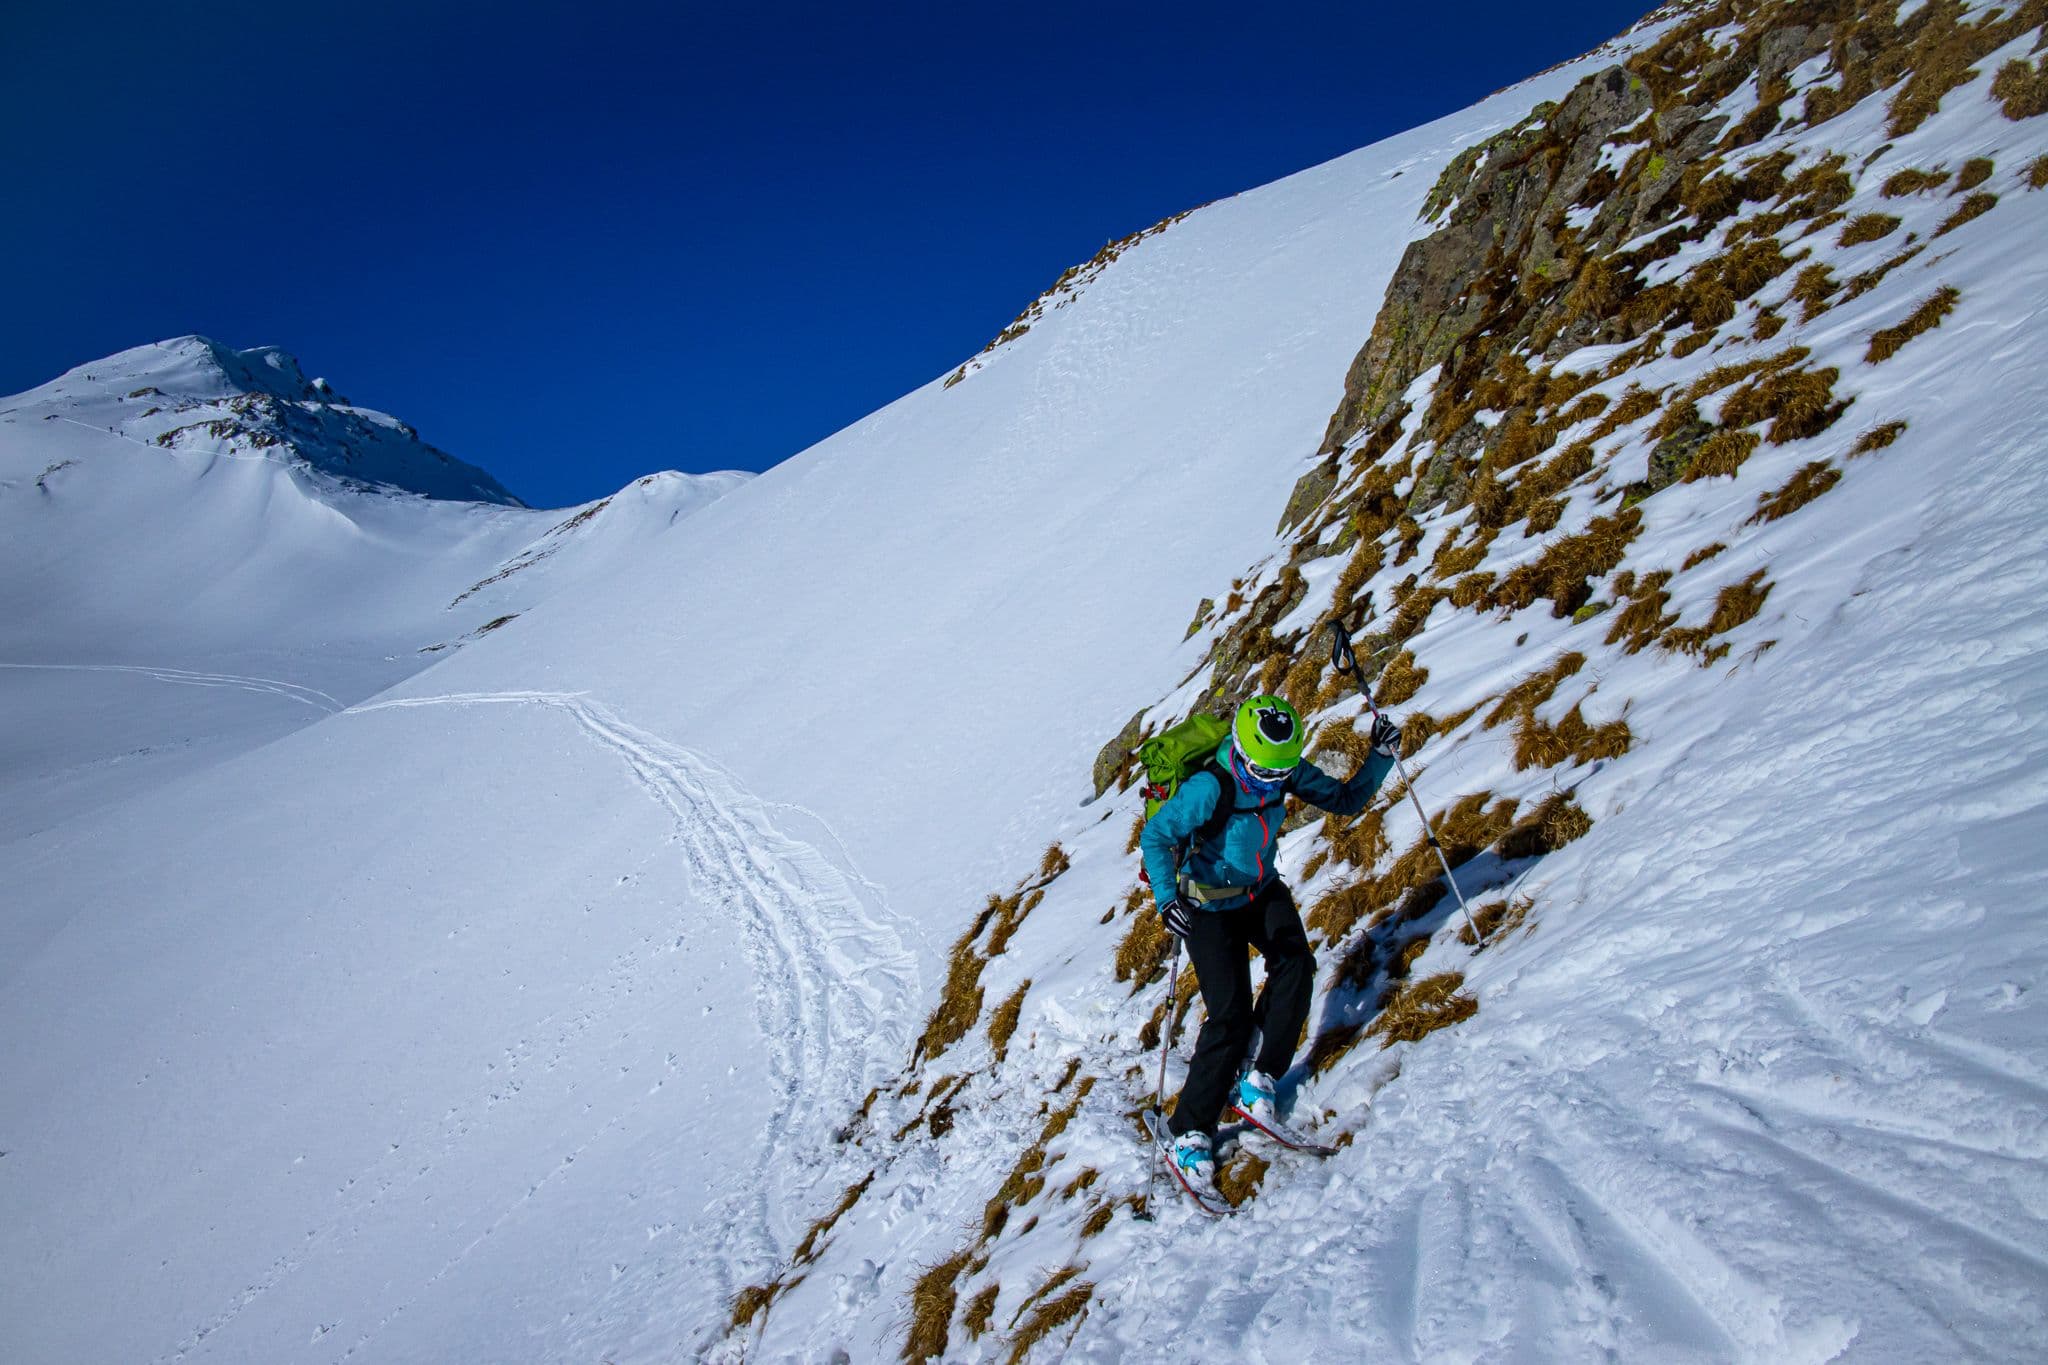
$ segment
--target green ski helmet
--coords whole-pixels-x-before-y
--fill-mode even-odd
[[[1296,710],[1284,699],[1275,695],[1260,695],[1245,702],[1237,709],[1232,728],[1233,745],[1253,777],[1268,782],[1281,780],[1299,763],[1304,746],[1304,727]]]

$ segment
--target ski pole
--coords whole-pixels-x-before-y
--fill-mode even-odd
[[[1173,942],[1166,981],[1168,994],[1166,1015],[1162,1028],[1161,1046],[1155,1091],[1154,1112],[1159,1114],[1163,1125],[1164,1119],[1163,1107],[1167,1060],[1174,1024],[1174,1009],[1177,993],[1178,964],[1181,946],[1180,936],[1169,932]],[[1146,1217],[1151,1218],[1150,1208],[1156,1190],[1159,1163],[1156,1159],[1149,1162],[1151,1173],[1148,1179]]]
[[[1447,857],[1432,828],[1397,748],[1393,756],[1397,772],[1415,807],[1426,839],[1442,865],[1445,878],[1462,911],[1476,947],[1481,938],[1468,904],[1457,884]],[[1340,621],[1334,618],[1327,623],[1332,635],[1332,665],[1338,669],[1352,674],[1371,714],[1376,722],[1385,718],[1373,700],[1372,693],[1353,651],[1349,633]]]

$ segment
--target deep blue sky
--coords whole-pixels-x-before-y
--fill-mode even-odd
[[[1061,272],[1111,240],[1192,205],[1265,183],[1457,108],[1615,34],[1650,1],[1336,6],[981,4],[665,6],[333,3],[71,4],[11,3],[0,53],[0,168],[11,190],[0,223],[8,324],[0,331],[0,395],[33,386],[78,363],[158,338],[197,331],[234,346],[281,344],[358,402],[397,414],[538,506],[581,502],[655,469],[765,468],[960,363]]]

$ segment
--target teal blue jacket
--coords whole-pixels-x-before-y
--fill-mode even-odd
[[[1252,782],[1233,761],[1229,739],[1218,747],[1216,761],[1235,779],[1229,784],[1234,810],[1219,836],[1189,850],[1184,866],[1177,857],[1181,848],[1214,812],[1221,794],[1215,774],[1206,768],[1185,779],[1174,794],[1147,820],[1139,840],[1156,901],[1163,902],[1176,896],[1178,870],[1202,885],[1245,887],[1245,897],[1205,902],[1188,900],[1191,909],[1229,909],[1242,904],[1276,877],[1274,863],[1289,793],[1336,814],[1355,815],[1364,809],[1394,766],[1392,758],[1373,753],[1350,780],[1340,782],[1304,759],[1284,782],[1268,788]]]

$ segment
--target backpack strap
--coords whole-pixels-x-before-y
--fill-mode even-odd
[[[1212,757],[1197,772],[1208,772],[1218,783],[1219,796],[1215,807],[1190,836],[1189,841],[1190,852],[1199,844],[1211,842],[1221,837],[1230,820],[1236,813],[1236,782],[1232,775]]]

